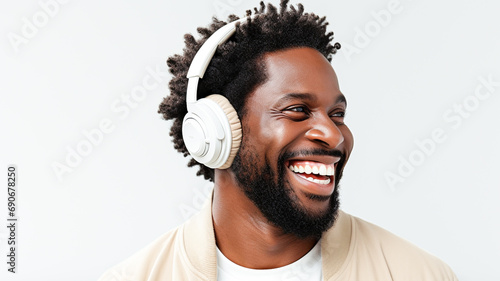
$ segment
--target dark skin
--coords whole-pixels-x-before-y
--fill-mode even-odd
[[[349,129],[344,123],[344,114],[346,110],[346,101],[339,88],[337,77],[330,63],[315,49],[303,47],[284,50],[265,54],[263,58],[267,68],[267,81],[256,88],[249,96],[245,105],[246,113],[243,118],[242,123],[245,141],[254,149],[257,157],[255,165],[260,167],[267,162],[275,172],[281,164],[288,168],[290,163],[316,162],[337,167],[340,157],[318,155],[288,159],[283,163],[278,163],[278,156],[284,151],[289,152],[319,148],[340,150],[348,159],[353,147],[353,137]],[[231,169],[224,170],[215,169],[215,184],[212,208],[215,234],[218,247],[225,256],[235,263],[248,268],[259,269],[277,268],[290,264],[304,256],[318,242],[315,237],[300,239],[291,234],[284,234],[282,230],[269,222],[255,205],[245,194]],[[316,184],[299,177],[287,168],[285,175],[288,186],[292,192],[294,201],[311,215],[320,215],[328,210],[329,198],[335,188],[333,178],[330,184]],[[310,195],[317,195],[325,200],[312,199]]]

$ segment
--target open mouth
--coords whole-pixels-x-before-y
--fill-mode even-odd
[[[311,161],[296,160],[292,160],[287,163],[288,169],[294,173],[299,177],[311,182],[322,185],[327,185],[331,183],[335,174],[335,164],[325,164],[317,162]]]

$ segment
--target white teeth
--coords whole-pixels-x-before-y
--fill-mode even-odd
[[[319,174],[322,175],[326,175],[326,173],[327,169],[325,165],[321,165],[319,169]]]
[[[330,178],[325,179],[327,180],[319,180],[315,179],[314,182],[320,184],[325,184],[325,185],[330,183]]]
[[[310,166],[308,165],[306,165],[305,168],[305,173],[307,174],[311,174],[312,170]]]
[[[319,174],[319,170],[317,166],[313,166],[312,169],[312,173],[315,174]]]
[[[311,166],[306,164],[307,165],[301,166],[303,165],[290,165],[289,168],[292,171],[296,173],[300,173],[320,175],[325,176],[334,176],[335,172],[334,167],[333,165],[327,165],[319,163],[318,164],[314,164],[311,168]]]
[[[334,170],[330,165],[327,169],[327,170],[326,174],[330,176],[334,175]]]

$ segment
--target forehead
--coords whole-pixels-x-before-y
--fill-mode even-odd
[[[272,102],[272,100],[279,99],[284,95],[295,94],[307,94],[324,104],[332,104],[337,102],[340,96],[344,97],[340,91],[337,77],[332,67],[329,62],[321,53],[314,49],[306,47],[301,47],[268,53],[264,55],[262,59],[265,65],[266,77],[266,81],[257,87],[250,96],[250,100],[256,100],[260,103],[265,101]]]

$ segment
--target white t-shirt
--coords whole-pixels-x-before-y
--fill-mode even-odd
[[[288,265],[273,269],[252,269],[243,267],[234,263],[225,257],[217,247],[217,271],[218,281],[302,281],[322,281],[322,275],[321,243],[318,242],[308,253],[298,260]]]

